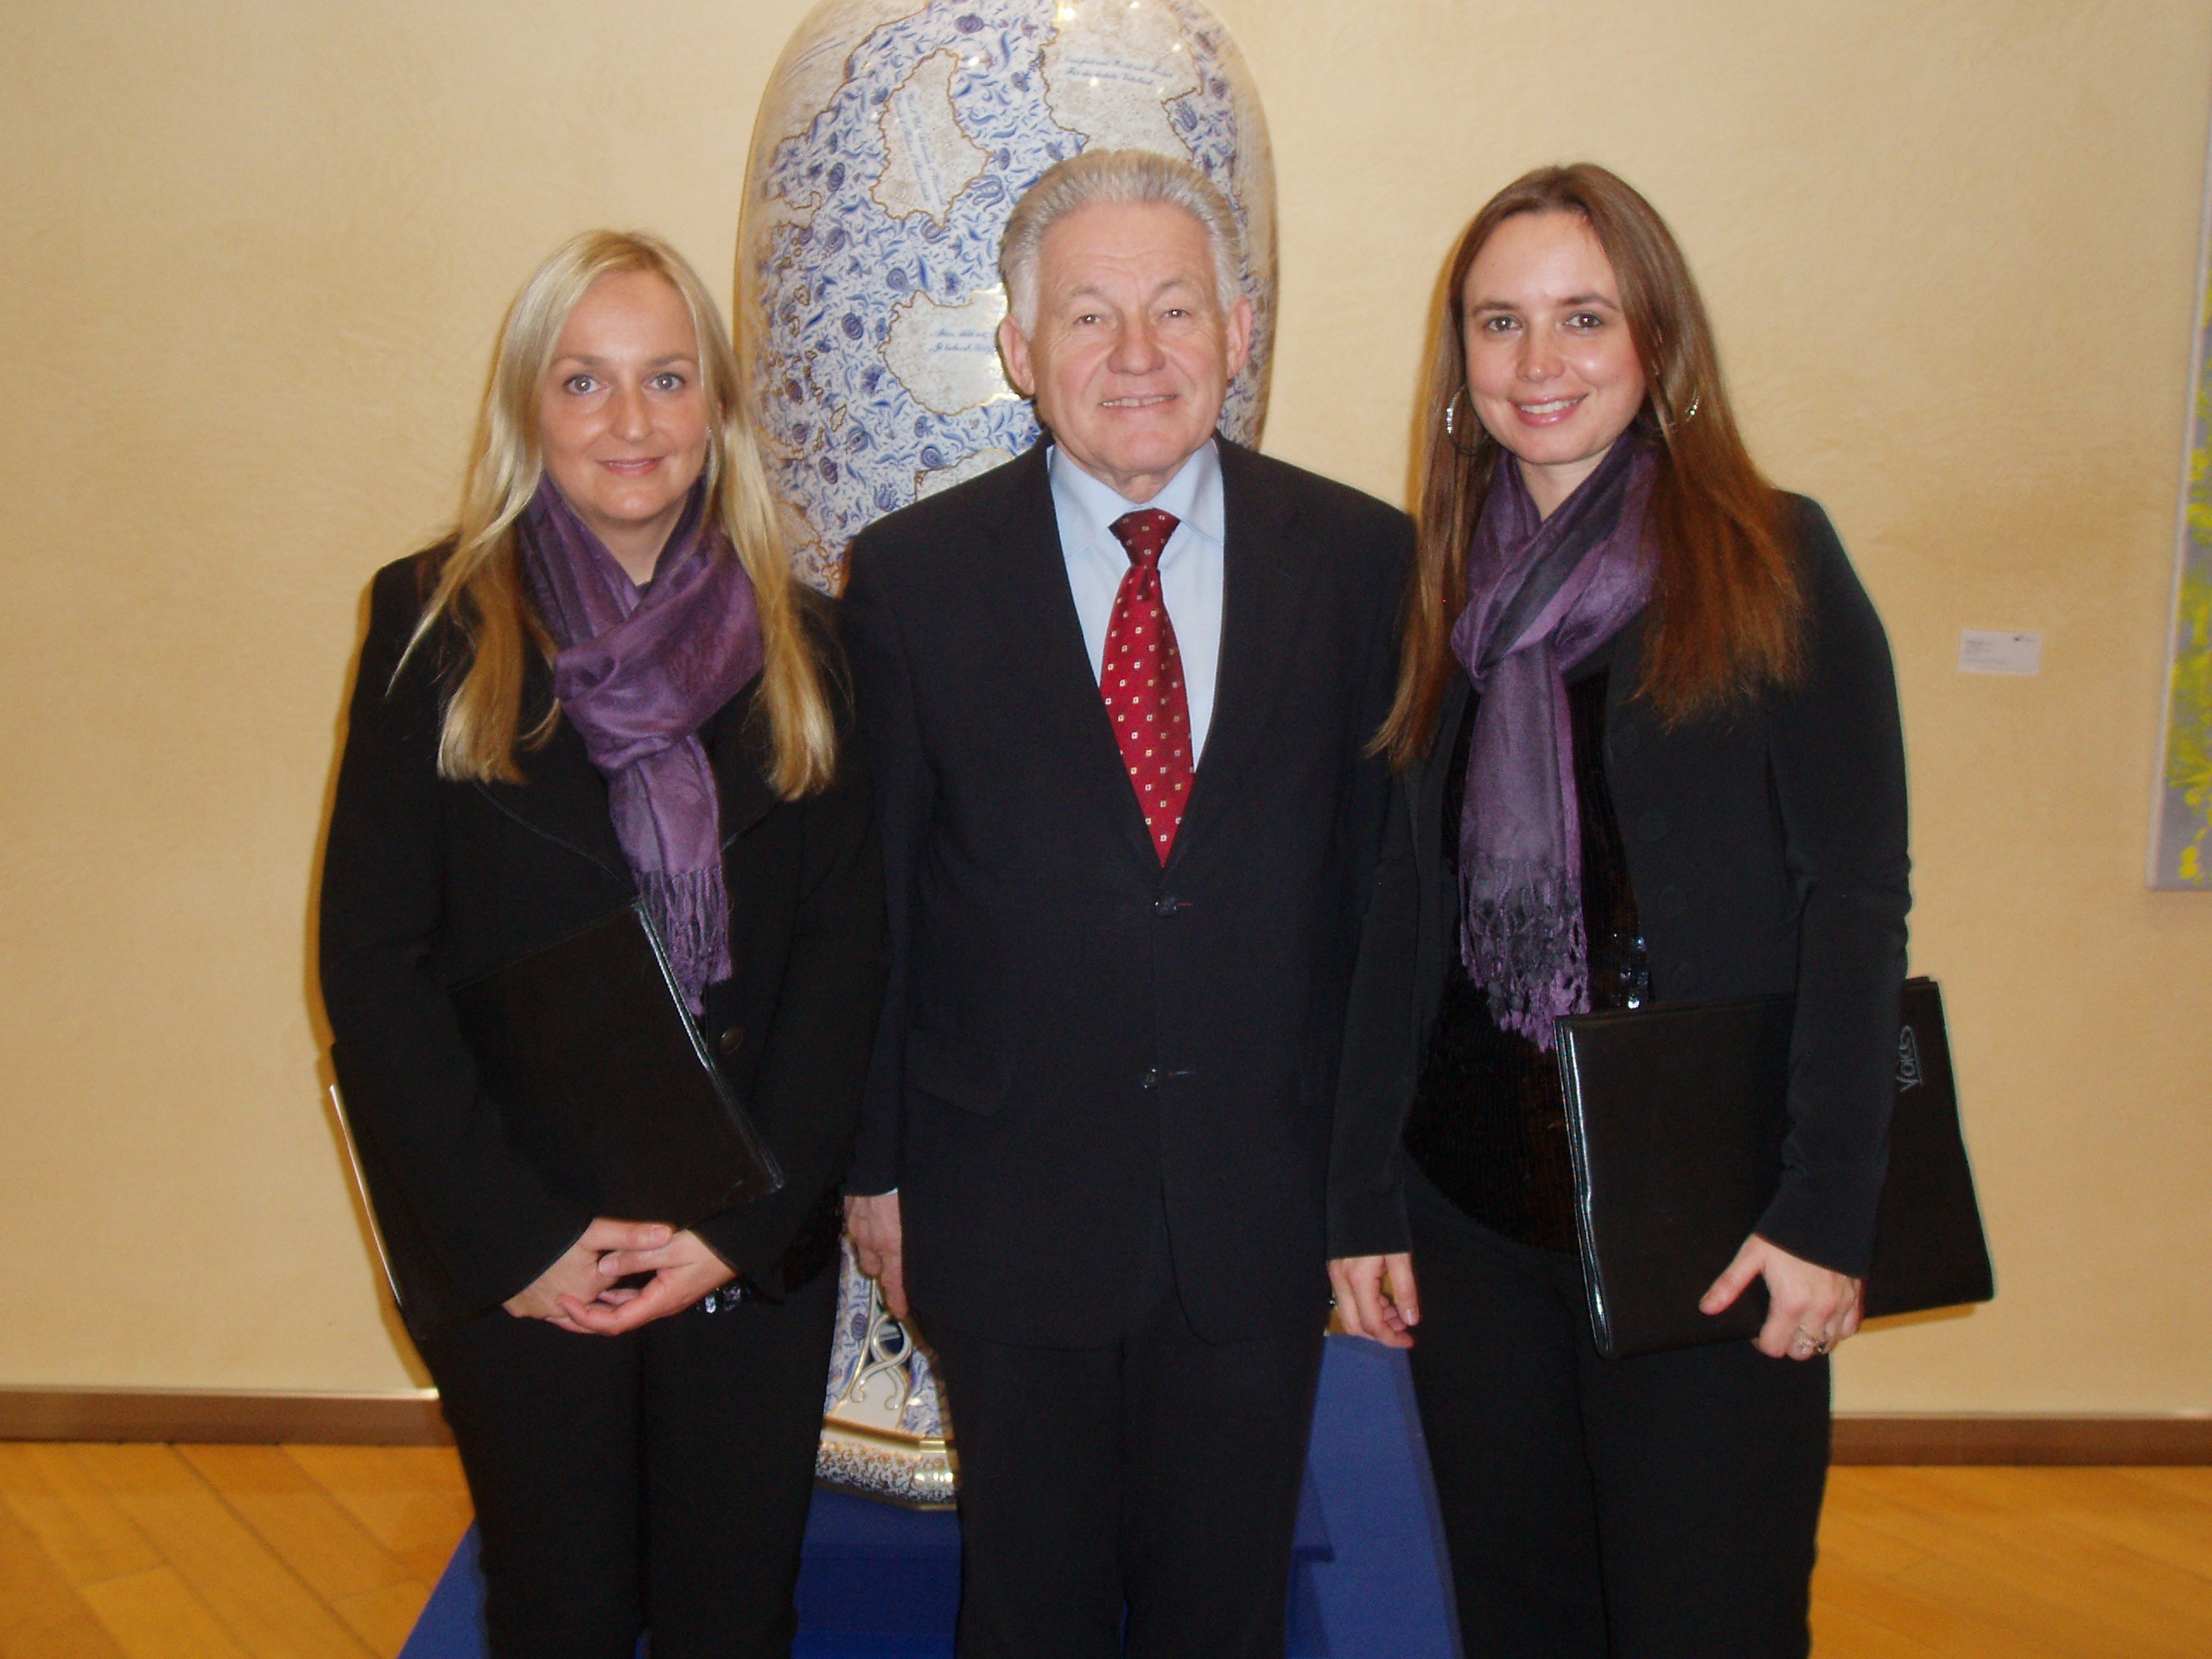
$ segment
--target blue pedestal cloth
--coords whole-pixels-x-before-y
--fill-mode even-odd
[[[1449,1599],[1449,1575],[1404,1357],[1356,1338],[1332,1338],[1325,1351],[1294,1549],[1287,1659],[1453,1659],[1459,1649]],[[797,1601],[801,1625],[793,1659],[950,1659],[958,1591],[959,1542],[951,1514],[914,1512],[822,1490],[810,1515]],[[454,1554],[400,1659],[482,1659],[481,1591],[473,1529]]]

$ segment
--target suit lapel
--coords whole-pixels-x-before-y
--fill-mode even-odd
[[[1609,673],[1606,714],[1608,730],[1615,728],[1635,698],[1643,678],[1643,662],[1647,620],[1651,613],[1649,605],[1623,626],[1616,639]]]
[[[779,800],[766,776],[773,757],[768,753],[768,732],[765,709],[754,719],[761,683],[757,677],[727,704],[700,734],[717,780],[721,844],[725,849],[772,810]]]
[[[1294,508],[1279,495],[1269,495],[1253,467],[1249,453],[1224,439],[1218,442],[1224,498],[1224,613],[1213,710],[1175,853],[1208,833],[1234,795],[1240,777],[1260,758],[1271,709],[1294,650],[1295,626],[1306,594],[1312,552],[1294,537]]]
[[[480,784],[475,786],[502,812],[527,829],[579,855],[626,887],[633,886],[627,862],[613,828],[604,779],[590,759],[574,725],[564,717],[543,747],[522,753],[518,758],[526,781],[521,785]],[[525,690],[524,708],[543,708],[546,690],[536,664]]]
[[[1443,854],[1444,794],[1453,760],[1459,749],[1460,729],[1472,690],[1465,672],[1454,672],[1448,680],[1435,722],[1435,735],[1424,764],[1405,774],[1409,809],[1414,813],[1413,836],[1417,875],[1426,893],[1441,876]]]
[[[971,601],[996,622],[1018,683],[1007,694],[1023,698],[1020,718],[1051,752],[1067,757],[1069,769],[1133,854],[1156,868],[1157,859],[1095,677],[1068,580],[1041,442],[1010,467],[1003,509],[990,529],[990,546],[973,566],[977,583]]]

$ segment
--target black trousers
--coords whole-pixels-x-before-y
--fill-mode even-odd
[[[1579,1262],[1573,1256],[1516,1243],[1471,1220],[1409,1170],[1414,1253],[1422,1314],[1410,1361],[1454,1572],[1465,1655],[1523,1659],[1801,1659],[1809,1652],[1808,1591],[1830,1444],[1828,1362],[1770,1359],[1743,1341],[1615,1361],[1599,1357],[1591,1338]]]
[[[1200,1339],[1186,1319],[1166,1262],[1164,1229],[1154,1250],[1154,1292],[1132,1329],[1109,1347],[1069,1351],[1020,1346],[926,1325],[938,1355],[959,1461],[963,1580],[957,1642],[959,1659],[1096,1659],[1126,1653],[1141,1659],[1281,1659],[1295,1516],[1325,1332],[1319,1307],[1311,1333],[1216,1344]]]
[[[619,1338],[579,1335],[494,1309],[419,1344],[454,1433],[478,1515],[491,1653],[498,1659],[632,1659],[639,1631],[651,1627],[654,1659],[748,1659],[787,1656],[797,1624],[792,1599],[810,1496],[836,1306],[837,1274],[826,1271],[779,1305],[749,1300],[711,1315],[696,1307]]]

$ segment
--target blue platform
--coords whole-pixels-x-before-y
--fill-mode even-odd
[[[1404,1357],[1353,1338],[1332,1338],[1325,1351],[1294,1553],[1287,1659],[1453,1659],[1459,1651],[1448,1592],[1449,1575]],[[958,1591],[959,1545],[950,1513],[916,1513],[823,1490],[812,1505],[797,1599],[801,1624],[794,1659],[950,1659]],[[481,1595],[473,1529],[454,1554],[400,1659],[482,1659]]]

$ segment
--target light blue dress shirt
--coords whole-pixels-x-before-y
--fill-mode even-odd
[[[1131,561],[1109,527],[1122,515],[1140,507],[1158,508],[1179,520],[1159,562],[1163,596],[1182,663],[1194,758],[1202,757],[1214,701],[1223,619],[1224,505],[1217,443],[1210,441],[1189,458],[1152,501],[1135,504],[1068,460],[1054,447],[1048,451],[1048,469],[1062,553],[1095,679],[1102,674],[1105,645],[1116,596]]]

